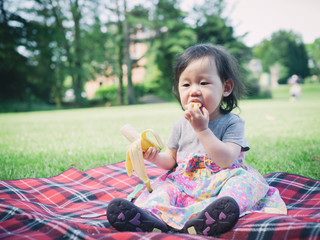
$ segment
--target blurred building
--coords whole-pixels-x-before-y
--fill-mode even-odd
[[[259,59],[253,59],[251,60],[250,60],[247,66],[248,68],[251,72],[254,78],[259,79],[259,85],[262,87],[274,87],[278,86],[278,81],[280,77],[281,66],[279,66],[276,64],[271,67],[270,68],[270,73],[267,73],[263,72],[261,60]]]

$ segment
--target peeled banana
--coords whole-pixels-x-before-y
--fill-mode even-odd
[[[195,106],[198,106],[199,109],[202,105],[200,102],[192,102],[191,104],[193,109],[195,109]]]
[[[190,103],[184,106],[186,107],[183,108],[187,109],[189,104],[190,104],[193,110],[195,110],[195,106],[198,106],[198,108],[202,107],[202,104],[199,102],[192,102]]]
[[[134,170],[136,174],[146,185],[149,192],[153,191],[151,186],[150,181],[147,175],[144,163],[143,152],[147,151],[151,147],[157,147],[161,150],[164,146],[163,142],[159,136],[154,130],[150,129],[144,130],[140,135],[130,124],[126,124],[119,130],[131,143],[126,154],[126,170],[128,175],[131,176]],[[155,138],[158,144],[156,144],[147,137],[149,131]]]

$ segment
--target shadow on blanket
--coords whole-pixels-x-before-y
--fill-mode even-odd
[[[0,181],[0,239],[141,239],[214,239],[214,238],[194,235],[180,234],[144,233],[118,232],[110,226],[105,216],[88,219],[82,218],[81,215],[96,213],[105,213],[107,202],[116,197],[125,198],[139,182],[139,178],[133,177],[129,178],[126,173],[124,161],[116,164],[100,167],[83,172],[74,168],[69,169],[57,176],[49,178],[26,179],[6,181]],[[288,208],[288,215],[282,215],[259,213],[249,214],[241,218],[233,230],[216,237],[227,239],[320,239],[320,181],[296,175],[284,173],[272,173],[264,176],[270,185],[277,187]],[[152,180],[164,172],[146,162],[148,174]]]

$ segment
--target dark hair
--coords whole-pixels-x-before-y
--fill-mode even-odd
[[[221,46],[210,44],[199,44],[188,48],[179,56],[176,62],[174,69],[174,80],[173,91],[176,97],[181,104],[179,90],[178,88],[180,76],[190,63],[196,60],[204,57],[208,57],[215,60],[215,62],[219,76],[223,84],[228,79],[233,80],[234,84],[233,90],[229,96],[223,98],[220,107],[220,111],[225,114],[232,111],[233,109],[238,107],[238,99],[243,95],[245,91],[245,87],[242,81],[239,66],[237,60]]]

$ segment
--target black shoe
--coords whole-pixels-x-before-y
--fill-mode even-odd
[[[227,232],[232,229],[237,222],[239,218],[239,207],[237,203],[233,198],[229,197],[221,197],[213,202],[208,206],[204,210],[194,217],[186,222],[183,229],[185,233],[193,234],[197,234],[209,236],[213,236]]]
[[[129,201],[120,198],[116,198],[109,202],[107,209],[107,217],[110,224],[119,231],[144,232],[167,232],[168,228],[166,224],[157,217],[150,212],[142,209],[138,207]]]

